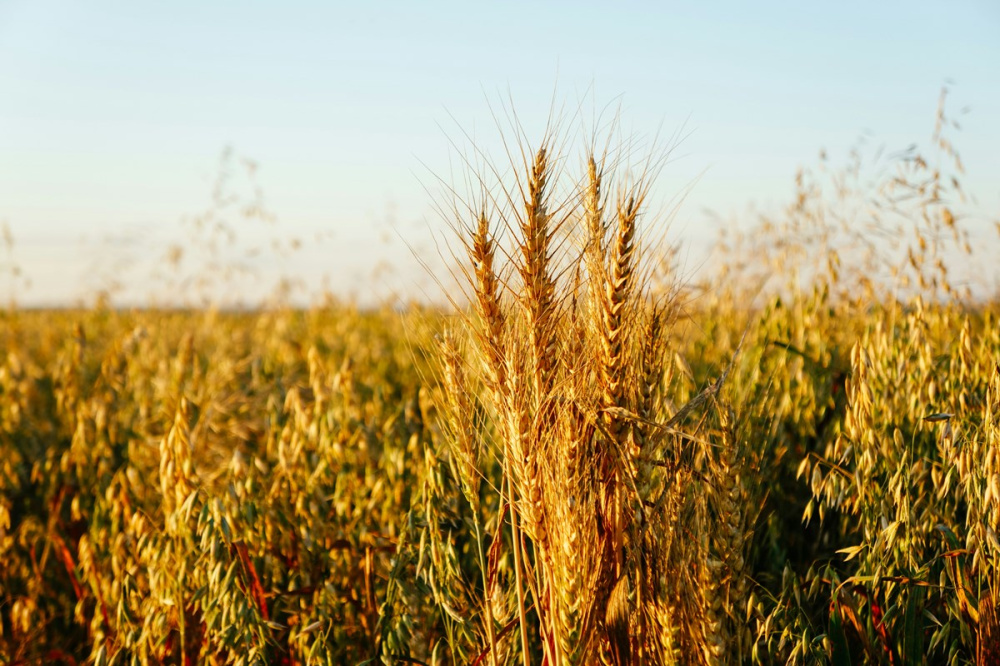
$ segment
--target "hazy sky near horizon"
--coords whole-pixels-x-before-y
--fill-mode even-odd
[[[762,210],[789,202],[796,167],[813,165],[821,148],[840,163],[863,131],[893,149],[929,140],[940,87],[951,79],[950,109],[971,108],[955,140],[969,174],[965,182],[988,217],[1000,210],[1000,8],[996,1],[791,3],[391,2],[78,2],[51,0],[0,0],[0,221],[7,221],[15,242],[13,258],[32,282],[16,294],[23,304],[73,303],[118,280],[123,300],[140,300],[156,288],[151,274],[170,244],[195,238],[183,222],[209,207],[223,149],[254,161],[256,182],[277,219],[274,228],[239,227],[246,247],[272,236],[302,239],[303,249],[287,257],[266,250],[249,264],[265,281],[281,272],[362,300],[389,294],[416,295],[429,284],[413,252],[436,264],[432,233],[444,227],[432,204],[437,178],[461,174],[453,142],[465,146],[464,131],[492,153],[501,149],[492,113],[511,102],[531,138],[538,136],[552,104],[588,119],[608,106],[619,107],[624,131],[641,137],[683,135],[657,185],[664,199],[688,191],[667,238],[685,245],[694,266],[720,223],[707,209],[728,220],[752,203]],[[375,265],[392,267],[373,276]]]

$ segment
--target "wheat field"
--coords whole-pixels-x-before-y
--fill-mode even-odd
[[[833,195],[815,173],[802,172],[787,210],[719,243],[721,265],[704,281],[686,281],[648,223],[650,193],[659,162],[586,145],[578,154],[552,133],[512,154],[510,169],[481,169],[449,211],[456,248],[454,307],[360,309],[344,304],[247,312],[95,308],[61,311],[3,310],[0,325],[0,664],[266,664],[1000,664],[1000,334],[998,300],[952,278],[955,265],[989,253],[962,213],[961,164],[946,137],[943,109],[934,135],[935,159],[904,151],[876,184],[862,183],[854,164],[835,174]]]

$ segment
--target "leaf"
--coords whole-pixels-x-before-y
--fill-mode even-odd
[[[956,549],[960,549],[962,546],[957,536],[950,528],[943,524],[937,524],[936,529],[943,533],[951,548]]]
[[[904,618],[903,653],[904,662],[910,664],[920,664],[924,651],[924,628],[921,620],[923,616],[922,609],[926,589],[922,586],[913,586],[911,591],[905,611]]]
[[[843,628],[840,606],[840,604],[835,602],[830,616],[829,633],[832,644],[832,652],[831,656],[833,666],[851,666],[851,661],[849,648]]]
[[[839,554],[846,554],[845,561],[849,561],[858,555],[858,554],[864,547],[864,545],[858,545],[837,550],[836,552]]]

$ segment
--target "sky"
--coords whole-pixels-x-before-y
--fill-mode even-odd
[[[73,305],[108,289],[120,302],[166,299],[184,287],[166,259],[173,244],[184,246],[189,274],[198,275],[198,255],[244,269],[225,289],[243,294],[264,290],[280,275],[363,302],[430,295],[448,231],[436,207],[443,182],[462,180],[462,153],[471,141],[494,156],[503,153],[495,116],[513,108],[531,141],[539,137],[554,106],[574,122],[616,109],[624,132],[645,143],[680,136],[656,184],[664,202],[684,194],[666,237],[697,267],[720,226],[790,201],[796,168],[815,164],[820,150],[841,161],[864,132],[893,149],[929,139],[941,86],[950,81],[949,107],[970,109],[955,140],[968,173],[965,183],[989,217],[1000,211],[1000,5],[994,1],[817,3],[541,2],[143,2],[0,0],[0,220],[9,230],[13,248],[0,248],[0,286],[26,305]],[[196,227],[212,207],[238,240],[213,255],[211,226]],[[246,218],[238,208],[257,198],[259,192],[270,222]],[[230,174],[222,196],[234,195],[238,204],[212,203],[221,172]],[[10,276],[15,264],[24,278]]]

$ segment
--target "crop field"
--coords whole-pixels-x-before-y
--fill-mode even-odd
[[[455,251],[453,306],[361,309],[347,304],[245,311],[93,308],[61,311],[3,310],[0,320],[0,664],[480,664],[1000,664],[1000,303],[994,293],[953,277],[956,267],[997,257],[995,237],[975,236],[962,206],[961,167],[941,117],[931,158],[908,150],[887,158],[873,183],[854,164],[829,176],[803,171],[792,202],[781,214],[719,241],[720,264],[704,279],[685,281],[666,245],[644,224],[657,162],[563,145],[550,136],[516,154],[510,170],[481,171],[450,213]]]

